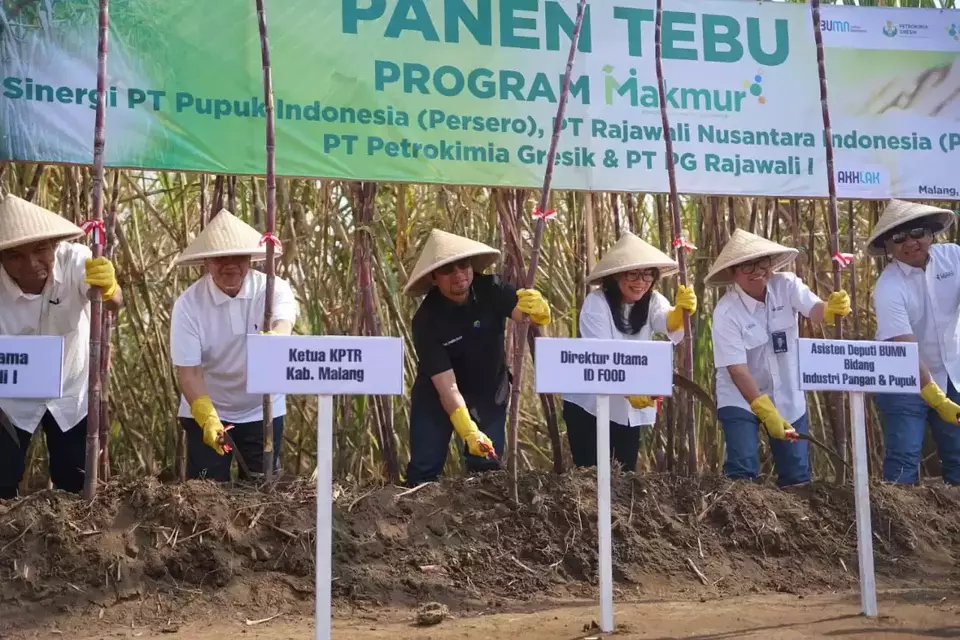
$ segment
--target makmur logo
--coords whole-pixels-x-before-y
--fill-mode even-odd
[[[677,86],[665,81],[664,98],[667,107],[674,110],[726,113],[743,111],[744,102],[751,95],[758,96],[761,104],[765,102],[765,98],[761,97],[762,91],[760,86],[753,87],[749,82],[745,84],[746,91],[731,89],[715,89],[700,87],[689,87]],[[659,108],[660,95],[656,84],[642,84],[638,77],[637,68],[629,68],[628,75],[619,72],[614,76],[615,68],[610,64],[601,68],[604,73],[604,100],[606,105],[623,104],[632,107],[651,109]]]
[[[897,35],[898,31],[897,25],[892,22],[893,21],[888,20],[882,30],[883,34],[888,37],[894,37]]]
[[[960,41],[960,33],[958,33],[958,29],[956,24],[950,24],[949,26],[945,26],[945,29],[949,36],[956,41]]]
[[[763,94],[763,77],[759,71],[754,77],[743,81],[743,86],[751,96],[756,97],[758,103],[762,105],[766,103],[766,98]]]

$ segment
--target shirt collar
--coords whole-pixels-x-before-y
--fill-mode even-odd
[[[745,292],[738,284],[734,284],[734,289],[749,313],[754,313],[759,305],[763,304]],[[769,297],[769,281],[767,285],[766,296]]]
[[[209,272],[205,277],[207,281],[207,287],[215,305],[220,306],[232,300],[241,299],[250,299],[252,286],[251,281],[252,277],[249,270],[245,277],[239,293],[235,296],[231,297],[224,293],[215,283]]]
[[[6,271],[3,267],[0,267],[0,287],[4,292],[15,300],[22,298],[29,300],[34,300],[51,290],[51,281],[48,277],[48,279],[41,294],[28,294],[23,292],[19,286]],[[53,269],[53,285],[60,285],[64,279],[64,275],[63,262],[60,256],[59,245],[55,253]]]
[[[903,275],[908,276],[924,273],[925,269],[911,266],[894,258],[893,262],[900,270]],[[933,261],[933,255],[931,251],[928,257],[927,266]]]

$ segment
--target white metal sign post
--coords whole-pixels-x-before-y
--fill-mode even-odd
[[[854,463],[854,478],[859,570],[862,610],[864,616],[873,617],[878,616],[870,507],[867,455],[864,393],[920,393],[918,348],[917,343],[800,339],[798,353],[802,389],[806,391],[842,391],[849,392]]]
[[[403,346],[401,338],[342,336],[287,336],[249,335],[247,341],[247,392],[258,394],[305,394],[318,395],[316,577],[316,640],[331,639],[332,525],[333,395],[401,395],[403,391]]]
[[[18,336],[2,335],[0,339],[0,398],[39,399],[53,399],[62,397],[63,338],[59,336]]]
[[[536,338],[535,385],[537,393],[563,393],[596,395],[597,453],[597,481],[601,631],[611,634],[614,630],[613,601],[610,462],[610,397],[631,395],[670,396],[672,392],[672,344],[668,342],[553,338]]]

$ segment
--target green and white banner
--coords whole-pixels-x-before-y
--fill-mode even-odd
[[[277,168],[280,175],[374,180],[531,187],[541,186],[574,20],[576,0],[266,0],[277,122]],[[731,0],[664,0],[663,49],[666,96],[676,157],[678,189],[685,193],[804,196],[827,194],[825,151],[814,36],[809,5]],[[265,172],[265,116],[258,22],[252,0],[111,0],[106,154],[108,166],[250,174]],[[827,6],[822,12],[836,176],[840,197],[958,199],[960,139],[960,12]],[[668,187],[654,58],[654,0],[590,1],[575,66],[554,181],[557,188],[621,191],[665,191]],[[97,0],[0,0],[0,159],[71,163],[91,163],[96,95]]]

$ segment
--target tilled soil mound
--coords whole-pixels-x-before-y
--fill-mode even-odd
[[[309,614],[313,606],[315,489],[300,481],[266,493],[240,487],[226,488],[202,481],[170,486],[151,480],[107,484],[92,504],[60,492],[41,492],[17,501],[0,502],[0,633],[35,624],[37,616],[71,612],[79,607],[99,607],[101,615],[119,602],[138,602],[140,616],[172,620],[203,600],[211,607],[249,607],[251,611],[290,609]],[[337,606],[405,606],[435,600],[456,611],[490,608],[551,597],[594,596],[597,573],[596,477],[587,470],[560,475],[529,473],[520,477],[520,508],[510,506],[506,475],[495,473],[407,490],[396,487],[335,487],[333,589]],[[613,475],[614,576],[619,597],[672,595],[681,592],[710,595],[776,591],[801,594],[857,586],[857,569],[853,495],[850,488],[815,484],[794,492],[707,476],[693,479],[661,475]],[[877,574],[882,587],[956,588],[960,582],[960,489],[936,485],[917,488],[874,486],[871,491]]]

